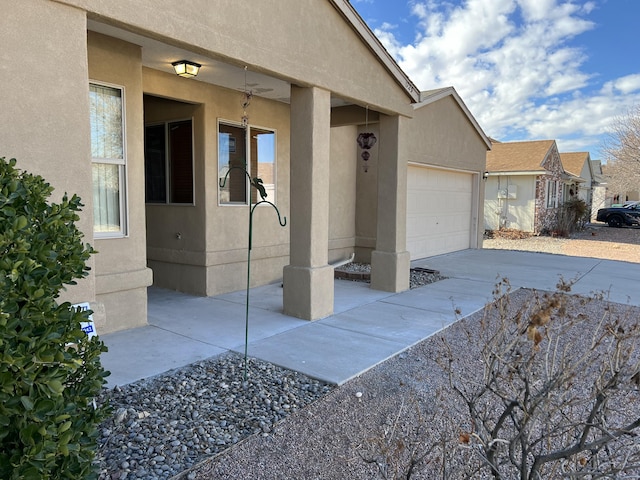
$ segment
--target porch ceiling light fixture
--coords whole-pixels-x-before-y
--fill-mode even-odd
[[[171,63],[177,75],[186,78],[192,78],[198,75],[199,70],[201,65],[197,63],[185,60],[181,60]]]

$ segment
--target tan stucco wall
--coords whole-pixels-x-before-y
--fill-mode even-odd
[[[94,243],[99,253],[96,257],[96,291],[97,299],[104,302],[108,322],[103,328],[105,332],[146,324],[146,287],[151,284],[151,271],[146,266],[146,241],[144,199],[144,152],[141,54],[140,47],[89,31],[88,38],[89,80],[124,87],[126,170],[127,236],[122,238],[96,239]],[[126,316],[122,318],[122,305],[125,300],[127,305]]]
[[[145,94],[188,102],[193,105],[171,103],[163,107],[158,100],[145,120],[151,124],[155,121],[182,118],[190,112],[194,111],[195,165],[195,206],[147,205],[147,212],[149,265],[155,271],[155,285],[201,295],[213,295],[241,289],[246,286],[249,207],[240,205],[218,205],[218,154],[217,137],[218,121],[241,122],[243,93],[144,68],[143,73]],[[267,206],[258,206],[253,215],[253,247],[251,253],[251,285],[258,285],[276,281],[282,278],[282,268],[288,264],[289,238],[288,226],[280,227],[275,210]],[[254,97],[247,110],[250,125],[276,130],[276,198],[267,198],[276,203],[283,217],[289,213],[289,106],[283,103]]]
[[[357,140],[358,130],[356,126],[347,126],[331,128],[331,151],[329,207],[329,263],[347,259],[354,251],[356,240],[356,196],[357,158]]]
[[[88,11],[90,17],[116,24],[138,33],[154,32],[154,37],[176,46],[190,45],[192,50],[242,66],[248,65],[254,70],[276,75],[301,86],[317,86],[333,92],[344,98],[355,99],[389,112],[397,111],[410,115],[409,97],[404,90],[390,75],[329,0],[279,0],[275,2],[245,2],[233,0],[182,2],[178,6],[174,0],[109,0],[58,0]]]
[[[407,142],[407,161],[474,172],[485,172],[487,147],[482,138],[457,103],[450,95],[442,99],[416,109],[414,115],[414,121],[409,122],[402,140]]]
[[[361,157],[362,150],[356,145],[357,176],[356,239],[356,262],[371,263],[371,254],[376,246],[377,220],[378,210],[378,155],[380,143],[378,142],[369,150],[370,156],[367,162],[367,172],[364,171],[364,162]],[[378,124],[370,124],[366,126],[360,126],[357,133],[372,133],[380,140],[380,130]]]
[[[17,167],[43,176],[55,189],[51,200],[58,202],[65,192],[79,194],[85,206],[78,225],[85,234],[85,241],[93,244],[92,226],[93,216],[91,207],[92,187],[90,156],[89,108],[87,74],[86,22],[83,11],[47,1],[35,0],[0,0],[0,94],[0,108],[4,123],[0,131],[0,156],[17,158]],[[77,302],[95,300],[95,278],[93,274],[63,294],[62,299]],[[95,258],[88,263],[93,266]]]
[[[534,232],[535,216],[535,176],[491,176],[485,181],[484,228],[488,230],[497,230],[501,228],[507,228],[530,232]],[[513,195],[514,190],[516,198],[498,199],[498,191],[509,191]]]

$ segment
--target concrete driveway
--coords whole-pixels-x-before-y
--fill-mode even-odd
[[[334,314],[312,323],[282,314],[282,289],[279,283],[251,289],[250,293],[248,355],[279,365],[334,384],[341,384],[432,335],[457,320],[456,309],[465,317],[481,309],[491,300],[495,283],[506,277],[514,289],[521,287],[553,291],[560,278],[574,282],[572,293],[588,295],[602,291],[614,302],[640,305],[640,264],[551,254],[486,249],[482,250],[466,250],[417,261],[412,264],[437,270],[448,279],[397,294],[373,290],[365,283],[336,280]],[[110,350],[102,356],[103,365],[110,371],[109,386],[125,384],[230,351],[243,353],[245,348],[245,290],[215,297],[197,297],[155,288],[149,288],[148,326],[101,336]]]

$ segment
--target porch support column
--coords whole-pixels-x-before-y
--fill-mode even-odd
[[[406,226],[407,164],[406,160],[402,155],[401,128],[405,119],[401,117],[380,115],[380,131],[378,165],[378,195],[376,249],[372,252],[371,263],[371,288],[391,292],[399,292],[409,289],[409,284],[410,253],[406,250]]]
[[[283,305],[285,314],[308,320],[321,319],[333,313],[334,299],[334,268],[328,264],[328,241],[330,158],[330,92],[316,88],[304,88],[292,86],[291,91],[290,216],[290,265],[284,267]]]

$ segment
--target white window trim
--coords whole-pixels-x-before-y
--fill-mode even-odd
[[[120,232],[93,232],[94,239],[127,238],[129,230],[128,219],[128,185],[127,160],[126,109],[126,96],[125,86],[89,79],[89,84],[117,89],[121,90],[122,108],[122,125],[123,159],[113,159],[91,158],[91,164],[97,163],[100,164],[112,164],[119,165],[119,179],[120,183],[119,196]]]
[[[558,208],[558,186],[559,182],[555,180],[546,180],[546,208]],[[551,189],[552,185],[554,192],[552,193]]]
[[[278,183],[277,181],[278,155],[278,134],[277,129],[270,127],[266,127],[254,124],[247,124],[248,129],[254,128],[273,132],[275,137],[274,148],[274,163],[273,172],[274,198],[267,198],[267,200],[275,204],[276,203]],[[233,121],[222,118],[218,118],[216,132],[216,171],[219,172],[220,166],[219,140],[220,124],[243,128],[242,122]],[[221,207],[246,207],[250,202],[251,196],[249,192],[249,202],[220,203],[220,185],[218,180],[217,185],[217,204]],[[250,136],[245,134],[245,151],[250,152]],[[247,193],[252,188],[249,184],[249,180],[247,177]],[[254,173],[249,171],[249,176],[253,179]],[[247,163],[250,169],[250,162]]]

